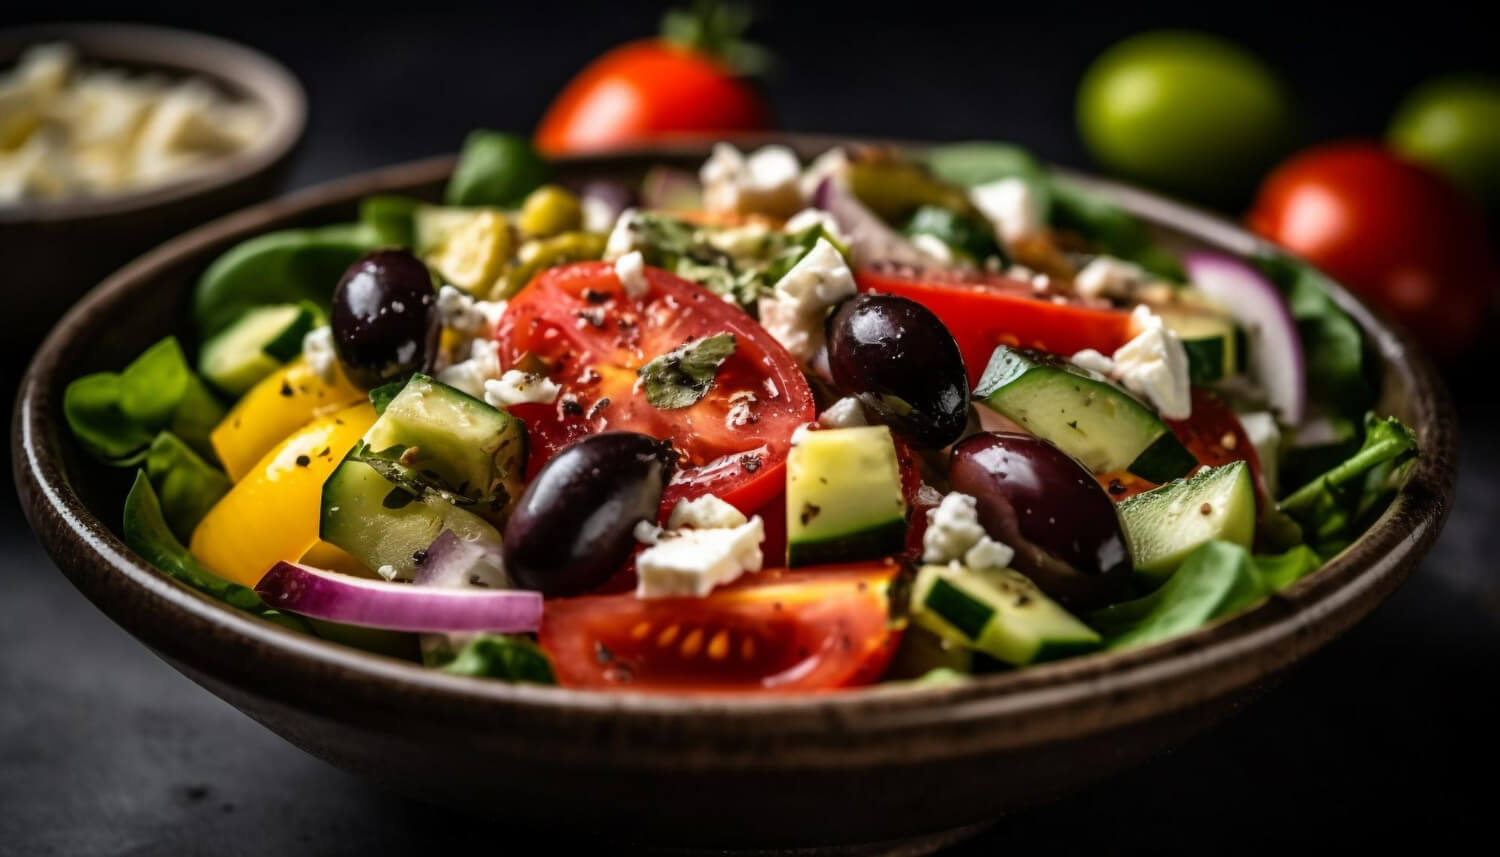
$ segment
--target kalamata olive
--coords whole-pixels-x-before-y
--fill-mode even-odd
[[[580,595],[604,583],[626,563],[635,545],[634,528],[640,520],[655,521],[663,492],[677,461],[670,443],[632,432],[608,432],[587,436],[562,450],[543,467],[521,497],[506,526],[502,541],[507,574],[521,587],[540,591],[547,596]]]
[[[426,266],[406,249],[386,249],[366,254],[347,269],[333,295],[331,322],[335,348],[346,375],[356,384],[366,389],[399,380],[430,367],[436,351],[440,329],[431,277]]]
[[[963,432],[968,412],[967,372],[959,350],[951,334],[933,313],[914,301],[893,295],[861,294],[843,303],[828,321],[829,367],[834,385],[844,394],[855,396],[873,411],[879,420],[921,446],[936,448],[955,442]]]
[[[1132,570],[1131,560],[1115,505],[1090,472],[1056,447],[1036,437],[1017,433],[983,432],[967,438],[954,447],[949,476],[953,490],[976,497],[979,522],[991,536],[1015,549],[1014,568],[1032,579],[1044,592],[1071,606],[1091,607],[1121,595]]]

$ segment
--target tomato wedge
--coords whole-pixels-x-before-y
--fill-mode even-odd
[[[528,479],[555,453],[580,437],[609,429],[635,431],[672,441],[680,456],[678,469],[663,498],[664,509],[679,499],[713,493],[747,513],[757,510],[783,490],[785,459],[795,427],[815,419],[814,397],[795,359],[747,314],[699,286],[660,269],[646,268],[647,291],[637,297],[626,293],[610,263],[589,262],[548,269],[510,301],[496,332],[503,366],[542,372],[564,389],[555,405],[521,404],[510,409],[527,423],[531,444]],[[654,408],[636,386],[638,368],[689,341],[726,332],[734,336],[737,348],[721,366],[707,395],[688,407],[669,410]]]
[[[1264,505],[1268,497],[1265,487],[1262,467],[1255,449],[1234,412],[1210,391],[1195,387],[1192,391],[1192,414],[1187,420],[1164,420],[1174,433],[1203,466],[1217,467],[1238,460],[1246,460],[1254,478],[1259,501]],[[1098,474],[1098,481],[1105,487],[1116,502],[1154,488],[1155,484],[1128,473]]]
[[[1067,356],[1089,347],[1108,355],[1134,336],[1130,314],[1101,302],[1097,303],[1040,294],[1028,283],[999,274],[978,271],[924,270],[878,266],[857,271],[856,282],[862,291],[889,293],[915,300],[933,312],[945,324],[961,350],[972,384],[976,384],[997,344],[1031,347]]]
[[[640,600],[631,594],[597,595],[547,601],[538,641],[551,657],[560,685],[578,688],[681,692],[814,691],[866,684],[879,680],[899,642],[903,625],[892,621],[890,591],[901,570],[898,562],[759,572],[701,599]]]

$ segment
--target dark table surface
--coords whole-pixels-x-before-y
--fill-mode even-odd
[[[1312,835],[1343,845],[1417,837],[1435,847],[1452,836],[1484,829],[1495,799],[1500,631],[1500,517],[1500,421],[1482,368],[1496,365],[1494,347],[1455,377],[1464,441],[1458,503],[1441,539],[1414,579],[1362,625],[1293,671],[1278,688],[1221,726],[1161,758],[1050,807],[1013,817],[956,853],[1189,853],[1298,845]],[[0,515],[0,854],[359,855],[505,843],[505,830],[386,793],[303,754],[182,677],[98,613],[51,567],[8,497]],[[1399,92],[1430,72],[1494,65],[1493,47],[1461,10],[1431,9],[1418,20],[1312,12],[1295,34],[1267,19],[1190,9],[1059,13],[1056,4],[975,27],[957,10],[924,23],[917,42],[903,22],[840,5],[813,17],[788,4],[762,4],[770,43],[784,54],[782,76],[770,88],[786,128],[939,138],[998,135],[1023,141],[1054,160],[1085,165],[1070,128],[1070,94],[1083,64],[1099,47],[1134,29],[1174,22],[1227,30],[1274,59],[1308,105],[1307,132],[1316,136],[1377,134]],[[293,184],[302,185],[403,159],[450,150],[470,126],[527,127],[552,91],[582,60],[651,19],[626,3],[584,11],[472,10],[444,3],[414,6],[365,2],[291,11],[258,6],[254,15],[185,4],[141,5],[132,17],[203,29],[247,41],[281,58],[306,81],[314,112]],[[21,9],[18,20],[120,17],[113,4]],[[831,20],[841,29],[837,45],[818,32]]]

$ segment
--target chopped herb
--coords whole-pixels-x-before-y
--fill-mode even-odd
[[[675,409],[687,407],[699,401],[710,389],[718,369],[735,351],[736,343],[733,334],[721,333],[687,343],[651,361],[639,370],[648,403],[659,409]]]

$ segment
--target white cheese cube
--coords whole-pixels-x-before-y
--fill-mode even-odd
[[[1008,245],[1036,233],[1043,225],[1040,201],[1029,182],[1017,177],[1009,177],[973,187],[970,191],[970,200],[979,211],[994,224],[997,236],[1003,245]]]
[[[501,377],[501,367],[498,353],[499,343],[493,340],[477,338],[470,343],[470,357],[443,369],[437,373],[437,380],[476,398],[483,399],[486,391],[485,384],[489,381]]]
[[[987,536],[977,517],[977,498],[957,492],[950,492],[937,507],[928,511],[928,526],[923,536],[923,560],[928,563],[943,564],[954,561],[963,561],[966,554]]]
[[[302,343],[302,354],[311,369],[324,383],[331,384],[336,380],[337,355],[333,343],[331,326],[325,325],[314,329],[305,334]]]
[[[731,582],[743,574],[761,571],[763,559],[760,545],[764,538],[764,526],[761,518],[757,516],[740,526],[728,528],[689,529],[661,534],[656,543],[639,554],[636,559],[638,575],[637,597],[646,599],[672,597],[702,597],[708,595],[714,588]]]
[[[638,251],[631,251],[619,257],[616,261],[614,266],[615,272],[626,294],[634,299],[644,296],[650,289],[650,285],[645,276],[643,255]]]
[[[550,404],[555,402],[561,391],[560,385],[540,375],[513,369],[506,371],[500,378],[487,380],[483,385],[484,400],[494,407],[503,408],[522,403],[535,403]]]
[[[670,514],[668,521],[668,528],[674,530],[689,527],[699,529],[726,528],[738,527],[746,523],[746,517],[740,510],[713,494],[706,494],[696,498],[679,500]]]
[[[1108,296],[1130,299],[1137,288],[1149,279],[1147,272],[1138,265],[1105,254],[1091,259],[1074,278],[1074,291],[1081,296],[1094,298]]]
[[[1008,568],[1016,553],[1010,546],[992,539],[987,535],[981,537],[964,555],[962,564],[971,569],[978,570]]]
[[[699,177],[704,189],[704,206],[707,211],[719,213],[746,213],[789,214],[801,206],[803,197],[797,185],[801,170],[796,154],[785,146],[769,145],[747,156],[730,144],[718,143],[700,170]]]
[[[1180,420],[1191,416],[1190,381],[1186,351],[1177,335],[1165,327],[1164,322],[1147,307],[1141,304],[1133,313],[1133,322],[1140,333],[1114,352],[1115,375],[1126,388],[1148,400],[1164,418]]]
[[[862,406],[857,399],[850,397],[843,397],[831,405],[819,415],[818,420],[819,424],[826,428],[846,428],[866,426],[868,422]]]

